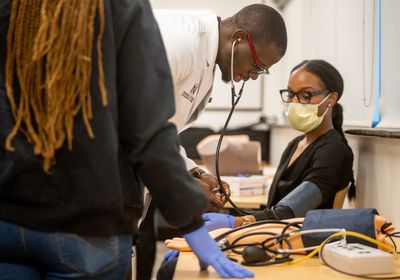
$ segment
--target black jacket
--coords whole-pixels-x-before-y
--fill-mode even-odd
[[[1,0],[0,5],[0,219],[38,230],[59,231],[101,236],[135,232],[137,222],[142,210],[142,181],[147,185],[155,202],[168,222],[181,228],[182,233],[194,230],[202,224],[201,214],[207,207],[207,201],[186,169],[178,150],[178,139],[175,126],[166,121],[174,114],[173,88],[168,64],[160,34],[147,0],[105,0],[106,25],[103,37],[103,59],[109,105],[103,108],[97,81],[97,54],[94,52],[91,88],[93,114],[92,127],[96,136],[94,140],[88,138],[81,116],[75,118],[73,148],[70,152],[65,146],[56,152],[56,164],[49,175],[43,171],[41,158],[33,154],[33,147],[20,132],[13,142],[15,152],[5,151],[5,140],[14,124],[4,86],[7,30],[11,5],[11,0]]]

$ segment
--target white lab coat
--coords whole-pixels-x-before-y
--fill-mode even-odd
[[[197,13],[185,11],[185,12],[173,10],[155,10],[154,13],[160,28],[172,74],[175,96],[176,114],[169,120],[175,124],[179,133],[189,127],[198,118],[210,99],[214,75],[215,61],[217,56],[219,35],[217,15],[213,14]],[[181,146],[181,153],[185,160],[188,171],[197,165],[194,162],[186,157],[186,153]]]

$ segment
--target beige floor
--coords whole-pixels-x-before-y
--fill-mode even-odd
[[[169,249],[165,246],[163,242],[159,241],[157,243],[157,254],[154,267],[153,268],[153,273],[152,280],[154,279],[155,280],[156,278],[157,269],[158,269],[163,260],[163,258],[165,254]],[[136,259],[135,256],[132,260],[132,269],[133,267],[132,274],[132,280],[135,280],[136,278],[135,270],[136,264]]]

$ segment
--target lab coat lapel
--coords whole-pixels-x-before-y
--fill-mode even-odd
[[[204,71],[202,80],[200,86],[199,85],[198,97],[192,109],[192,111],[189,118],[187,122],[187,126],[198,118],[203,111],[205,107],[209,102],[212,90],[214,75],[214,71],[215,67],[209,66],[204,70]]]

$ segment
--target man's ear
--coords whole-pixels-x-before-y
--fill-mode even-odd
[[[238,29],[234,31],[231,36],[231,42],[234,43],[232,42],[236,41],[236,44],[244,40],[247,40],[247,32],[242,29]]]

